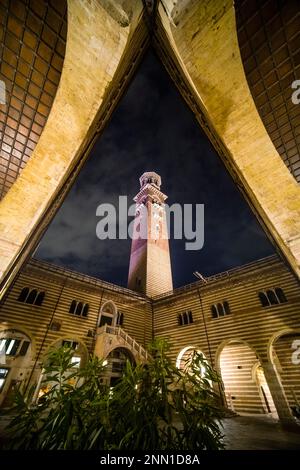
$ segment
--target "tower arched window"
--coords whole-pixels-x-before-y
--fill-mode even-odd
[[[282,289],[280,288],[275,288],[275,293],[278,299],[279,303],[283,303],[287,302],[287,299]]]
[[[182,314],[179,314],[178,317],[178,322],[179,326],[183,325],[183,318]]]
[[[188,321],[189,323],[193,323],[193,319],[192,312],[190,311],[186,312],[188,313]]]

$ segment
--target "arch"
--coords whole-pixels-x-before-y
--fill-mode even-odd
[[[271,395],[265,378],[263,368],[260,369],[260,381],[253,377],[253,368],[258,365],[262,367],[254,348],[249,345],[244,341],[240,341],[233,339],[223,344],[222,350],[219,350],[218,362],[218,366],[224,387],[225,396],[228,406],[234,411],[238,413],[254,414],[261,413],[269,413],[270,407],[271,399],[267,400]]]
[[[22,333],[30,339],[31,345],[31,353],[33,358],[37,352],[36,347],[36,341],[34,336],[32,332],[22,325],[20,325],[16,323],[9,323],[11,322],[0,325],[0,334],[7,330],[16,331],[20,331],[18,332]]]
[[[276,374],[289,408],[295,417],[300,418],[299,408],[298,405],[300,401],[300,333],[300,329],[286,329],[274,334],[269,343],[270,348],[268,353]]]
[[[113,326],[116,326],[117,317],[118,311],[116,306],[114,302],[110,300],[105,302],[104,303],[101,308],[100,311],[98,319],[98,327],[104,325],[105,323],[110,324]]]
[[[176,361],[176,367],[179,369],[183,369],[187,367],[188,368],[189,361],[192,359],[192,356],[194,352],[198,352],[202,354],[205,359],[206,360],[207,360],[205,355],[200,348],[190,345],[186,347],[185,347],[181,350],[177,356]],[[199,372],[203,374],[204,371]]]
[[[270,338],[267,347],[267,351],[268,361],[274,364],[272,352],[273,345],[276,341],[276,340],[282,336],[296,334],[296,335],[300,334],[300,328],[285,328],[283,329],[278,331],[273,334]]]
[[[199,21],[184,21],[186,12],[177,5],[173,8],[171,3],[165,8],[160,4],[158,8],[158,14],[169,43],[165,50],[166,56],[172,55],[171,59],[164,62],[172,78],[178,82],[178,74],[182,79],[182,93],[202,126],[218,150],[223,162],[242,191],[267,234],[285,257],[298,277],[300,273],[300,189],[275,148],[259,115],[249,88],[242,63],[237,34],[234,4],[231,0],[224,0],[221,13],[219,2],[191,2],[187,18],[198,18]],[[274,201],[284,201],[285,212],[281,210],[281,204],[274,205]]]
[[[266,413],[271,413],[274,418],[278,418],[278,414],[267,382],[262,366],[258,360],[253,366],[252,371],[252,378],[253,382],[256,382],[258,387],[262,402]]]
[[[0,329],[0,346],[1,350],[0,361],[0,368],[3,369],[4,373],[1,380],[0,389],[0,402],[2,407],[12,407],[16,388],[23,386],[28,380],[27,371],[31,368],[33,355],[36,352],[30,335],[21,327],[17,327],[10,325],[6,325]]]
[[[223,349],[229,344],[234,341],[236,341],[244,344],[253,350],[259,361],[260,362],[262,362],[262,358],[258,352],[255,349],[248,341],[243,339],[244,338],[237,337],[236,338],[232,338],[228,339],[222,341],[217,348],[215,355],[215,360],[214,362],[218,371],[220,370],[220,355]]]
[[[113,386],[119,381],[122,376],[124,368],[128,359],[132,365],[136,365],[136,360],[131,350],[125,346],[121,345],[122,346],[115,346],[109,350],[105,357],[106,372],[105,376],[105,380],[108,385]]]
[[[80,347],[82,354],[82,360],[80,364],[80,368],[84,365],[87,360],[89,356],[89,352],[87,346],[80,337],[77,336],[72,334],[70,335],[62,334],[54,340],[49,343],[49,344],[43,353],[41,357],[42,362],[46,359],[48,354],[51,350],[57,346],[58,348],[62,342],[65,341],[73,341],[78,343]]]

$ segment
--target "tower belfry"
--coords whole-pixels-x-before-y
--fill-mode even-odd
[[[136,205],[129,271],[128,282],[128,286],[130,289],[142,292],[151,297],[172,290],[173,288],[170,257],[168,235],[165,206],[165,201],[168,197],[160,191],[161,182],[161,178],[156,172],[145,172],[140,178],[140,190],[134,199]]]

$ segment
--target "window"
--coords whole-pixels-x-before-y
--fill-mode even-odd
[[[259,292],[259,298],[262,306],[264,307],[269,305],[269,303],[267,295],[263,292]]]
[[[118,326],[122,326],[123,325],[124,317],[123,313],[118,311],[117,314],[117,319],[116,323]]]
[[[1,339],[0,340],[0,354],[4,354],[10,356],[15,356],[21,343],[21,339],[7,338],[3,338]]]
[[[218,316],[218,314],[217,309],[215,305],[213,305],[211,306],[212,318],[217,318]]]
[[[213,318],[217,318],[222,317],[231,313],[228,301],[223,301],[222,303],[220,302],[211,306],[212,319]]]
[[[193,323],[193,319],[192,312],[190,311],[186,311],[178,315],[178,323],[181,327],[181,325],[186,325],[192,323]]]
[[[69,310],[69,313],[74,314],[78,316],[82,316],[87,317],[89,308],[89,304],[74,300],[71,303]]]
[[[0,368],[0,393],[1,391],[2,390],[5,383],[6,378],[8,374],[9,370],[8,368]]]
[[[22,302],[26,302],[25,301],[29,293],[29,288],[25,287],[27,288],[23,288],[18,298],[18,301]]]
[[[113,318],[109,316],[101,315],[99,327],[101,327],[105,325],[105,324],[110,325],[112,325],[112,322]]]
[[[36,289],[32,289],[34,290],[31,290],[25,302],[30,304],[34,304],[36,300],[38,293]]]
[[[217,305],[217,310],[219,318],[220,316],[224,316],[225,312],[224,314],[223,304],[219,303]]]
[[[276,296],[275,292],[272,290],[268,290],[266,294],[267,294],[268,299],[271,305],[274,305],[279,303]]]
[[[17,300],[21,302],[22,302],[39,306],[41,306],[43,302],[45,296],[45,292],[39,292],[37,291],[39,290],[35,289],[30,290],[28,287],[24,287],[26,288],[23,288]]]
[[[78,356],[73,356],[71,359],[72,368],[73,367],[79,368],[81,360],[82,359]]]
[[[277,288],[272,289],[268,289],[267,291],[262,292],[262,291],[258,293],[258,296],[260,300],[262,307],[273,306],[271,305],[276,305],[287,302],[287,299],[282,289],[277,287]]]
[[[78,347],[78,342],[71,340],[63,340],[62,342],[62,346],[63,346],[74,349],[75,351]]]
[[[287,302],[287,299],[282,289],[280,288],[275,288],[275,293],[279,301],[279,303],[283,303]]]

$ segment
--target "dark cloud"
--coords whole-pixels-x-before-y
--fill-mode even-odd
[[[127,195],[132,199],[139,189],[138,178],[145,171],[154,170],[162,176],[162,190],[169,196],[168,203],[205,203],[205,244],[201,251],[186,251],[184,240],[170,240],[174,285],[178,286],[193,281],[192,271],[197,270],[208,276],[268,255],[274,251],[243,198],[235,186],[215,151],[153,53],[148,53],[127,93],[122,100],[109,125],[92,150],[90,157],[65,201],[41,242],[35,256],[122,285],[126,285],[130,251],[130,240],[98,240],[95,231],[97,222],[96,209],[99,204],[105,202],[116,204],[119,195]]]

